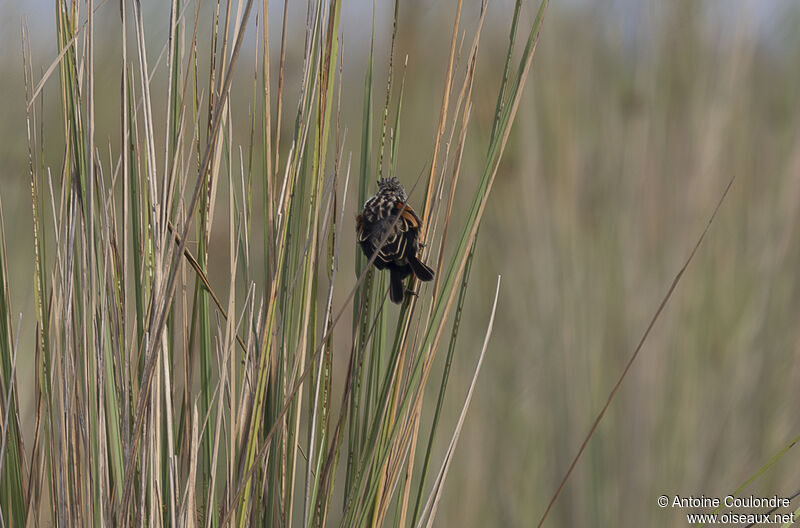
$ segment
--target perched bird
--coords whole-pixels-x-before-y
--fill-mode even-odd
[[[413,273],[420,281],[431,281],[434,276],[434,271],[418,259],[418,255],[420,247],[419,238],[420,219],[407,202],[407,194],[397,178],[381,178],[377,183],[378,187],[377,193],[365,202],[362,212],[357,217],[357,234],[359,243],[367,258],[371,258],[377,252],[374,262],[375,267],[381,270],[390,269],[390,300],[395,303],[402,303],[405,294],[404,280]]]

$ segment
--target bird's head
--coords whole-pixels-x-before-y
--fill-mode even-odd
[[[407,195],[403,187],[395,176],[391,178],[383,178],[377,181],[378,189],[378,194],[395,197],[398,201],[405,202],[407,199]]]

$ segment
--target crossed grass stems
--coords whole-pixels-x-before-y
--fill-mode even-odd
[[[161,516],[165,522],[191,524],[204,517],[207,525],[279,518],[291,524],[293,503],[303,504],[303,525],[326,524],[345,422],[348,426],[348,456],[342,524],[382,524],[393,504],[396,524],[431,524],[491,329],[499,283],[486,338],[461,417],[425,504],[421,504],[480,222],[532,59],[545,5],[541,5],[514,77],[509,71],[521,6],[516,2],[486,164],[448,267],[442,264],[470,113],[473,73],[484,10],[477,26],[454,111],[449,114],[461,8],[457,6],[443,98],[426,191],[424,231],[443,225],[441,238],[431,237],[438,252],[438,272],[425,321],[418,317],[414,340],[424,336],[416,354],[407,350],[418,299],[403,303],[388,366],[372,361],[387,339],[384,287],[369,271],[371,263],[358,259],[356,282],[335,317],[331,317],[335,265],[330,266],[324,332],[305,362],[296,359],[277,388],[265,383],[300,341],[279,333],[318,312],[315,296],[306,294],[299,306],[304,317],[276,322],[278,311],[292,305],[299,278],[306,293],[317,287],[309,271],[320,267],[317,242],[329,236],[329,263],[339,258],[344,202],[336,221],[336,189],[344,143],[340,141],[339,100],[335,110],[336,161],[321,196],[327,201],[322,217],[314,191],[304,218],[294,188],[317,190],[323,179],[334,93],[341,97],[342,69],[339,61],[338,93],[333,89],[338,53],[338,1],[309,8],[300,101],[279,200],[275,201],[280,149],[280,127],[263,139],[265,186],[264,279],[271,293],[256,311],[252,281],[238,323],[234,324],[236,273],[231,272],[227,312],[206,278],[208,232],[222,158],[228,161],[232,271],[243,255],[248,278],[250,241],[256,112],[252,113],[248,164],[240,147],[241,203],[234,205],[232,161],[232,112],[228,104],[234,69],[253,2],[239,3],[235,19],[228,4],[220,25],[218,3],[213,29],[211,63],[224,65],[209,74],[208,140],[201,149],[203,94],[197,85],[198,8],[187,57],[178,45],[191,4],[171,3],[170,39],[151,71],[146,66],[143,19],[139,3],[133,5],[139,66],[140,96],[133,96],[136,68],[123,67],[122,151],[107,189],[94,137],[93,13],[107,2],[89,5],[87,20],[80,24],[76,5],[57,2],[59,54],[35,86],[29,43],[25,63],[37,299],[37,409],[31,468],[42,468],[35,476],[25,468],[18,414],[16,370],[21,320],[12,321],[1,204],[0,345],[8,352],[2,359],[3,430],[0,459],[3,525],[11,525],[42,514],[42,490],[49,488],[49,513],[62,524],[81,519],[135,521]],[[212,316],[203,295],[211,296],[225,326],[218,353],[219,379],[203,378],[199,394],[184,386],[177,440],[153,441],[139,454],[146,430],[174,429],[166,395],[171,392],[169,362],[175,342],[175,292],[182,254],[198,279],[192,310],[192,342],[202,350],[200,368],[207,372],[213,360],[211,335],[194,329],[194,322],[207,329]],[[360,201],[375,171],[395,172],[403,89],[401,85],[394,126],[386,129],[393,92],[392,60],[398,19],[396,6],[377,168],[372,166],[372,52],[366,80],[359,191]],[[60,75],[65,144],[59,208],[38,128],[43,88],[56,69]],[[422,396],[447,318],[453,319],[453,329],[413,510],[408,510],[414,455],[420,436],[419,414]],[[332,435],[326,417],[330,416],[330,353],[332,331],[353,299],[353,338],[340,411]],[[162,189],[158,189],[149,83],[166,53],[170,82]],[[232,349],[237,345],[246,352],[240,374],[242,396],[230,409],[249,414],[236,429],[230,416],[226,489],[216,490],[224,396],[234,399],[222,365],[231,364],[232,379],[237,374]],[[674,280],[541,519],[543,523],[664,306],[693,257],[731,184],[731,180],[692,252]],[[268,24],[263,24],[262,69],[254,72],[254,101],[260,74],[264,95],[262,122],[271,133]],[[307,459],[305,495],[295,499],[292,485],[270,495],[268,483],[294,480],[297,450]],[[57,259],[47,261],[44,182],[49,186]],[[309,414],[308,453],[303,453],[299,439],[302,387],[314,398]],[[118,245],[114,189],[122,171],[124,232],[134,234]],[[284,7],[280,59],[276,124],[281,122],[287,15]],[[126,272],[138,263],[130,251],[144,251],[146,269],[133,274],[135,296],[150,299],[133,307]],[[183,203],[191,150],[196,150],[199,175],[188,208]],[[286,230],[305,218],[318,236],[287,244]],[[132,379],[121,353],[135,350],[142,361],[138,379]],[[185,248],[194,215],[199,216],[197,259]],[[187,148],[184,125],[189,93],[195,128]],[[78,414],[90,432],[88,440],[63,418]],[[447,213],[440,217],[448,163],[452,163]],[[86,372],[81,386],[66,383],[65,357],[73,373]],[[141,158],[146,158],[148,193],[139,189]],[[252,360],[259,353],[258,390],[245,393],[255,377]],[[785,449],[736,490],[735,495],[778,460]],[[312,171],[304,155],[310,132],[314,142]],[[160,469],[169,488],[146,484]],[[254,424],[267,406],[269,432]],[[227,21],[239,20],[231,49]],[[295,263],[292,278],[280,275],[289,262]],[[150,321],[146,329],[130,323],[134,310],[138,321]],[[163,368],[163,394],[157,380],[159,358]],[[245,320],[249,325],[246,341],[238,333]],[[260,479],[260,496],[253,492],[250,482]],[[127,65],[127,38],[123,38],[123,63]],[[456,156],[448,156],[457,130]],[[142,115],[146,149],[139,141]],[[452,118],[449,137],[444,141],[447,117]],[[95,355],[75,356],[81,346]],[[123,35],[128,4],[122,3]],[[188,373],[196,360],[185,355]],[[181,64],[186,65],[179,98]],[[213,402],[218,400],[215,427],[213,423]],[[349,163],[343,196],[348,196]],[[166,290],[157,276],[167,275]],[[129,407],[138,401],[133,420]],[[286,449],[290,437],[296,449]]]
[[[32,208],[34,219],[36,312],[36,420],[29,470],[24,461],[15,372],[21,322],[12,324],[3,226],[1,315],[3,358],[2,524],[18,525],[45,515],[62,525],[85,522],[131,524],[157,520],[162,524],[245,525],[273,520],[289,525],[300,507],[304,526],[327,524],[340,454],[346,450],[341,525],[385,524],[393,512],[396,525],[431,525],[489,339],[499,292],[498,279],[487,333],[462,412],[433,484],[428,488],[436,435],[460,323],[478,229],[530,69],[546,5],[541,3],[516,67],[511,69],[522,2],[514,7],[507,52],[485,164],[448,262],[445,251],[471,111],[472,83],[487,4],[483,3],[466,61],[462,62],[461,0],[456,5],[442,104],[427,178],[422,232],[438,261],[436,282],[422,301],[411,295],[402,306],[394,335],[388,330],[383,279],[369,271],[371,263],[356,255],[356,283],[334,316],[333,289],[345,220],[336,192],[344,147],[340,116],[342,85],[339,22],[341,1],[308,3],[299,102],[281,184],[278,180],[289,2],[284,3],[274,134],[267,5],[263,3],[255,26],[262,28],[260,65],[256,59],[247,151],[239,147],[240,193],[234,184],[233,109],[229,98],[244,37],[255,3],[251,0],[214,6],[208,87],[198,83],[200,7],[172,0],[168,40],[152,69],[148,66],[144,19],[140,2],[121,2],[121,154],[105,163],[95,140],[95,12],[107,3],[88,1],[83,23],[79,3],[56,1],[58,55],[35,86],[28,30],[23,30]],[[400,3],[395,8],[376,167],[373,163],[373,50],[366,73],[358,192],[361,203],[376,173],[396,171],[404,83],[395,91],[393,61]],[[219,184],[228,174],[229,292],[226,309],[208,280],[208,243]],[[45,86],[58,70],[64,135],[62,169],[55,185],[46,164],[43,138]],[[339,412],[332,430],[332,335],[352,301],[353,320],[351,351]],[[253,254],[253,174],[264,174],[264,297],[256,308]],[[423,394],[448,321],[453,325],[431,430],[420,429]],[[167,82],[166,113],[155,114],[151,81],[164,63]],[[247,279],[247,293],[237,322],[235,298],[240,271]],[[328,271],[327,303],[318,306],[319,268]],[[330,133],[335,133],[334,171],[324,178]],[[298,452],[306,459],[304,494],[297,492]],[[185,259],[196,278],[191,304],[186,295]],[[165,133],[162,157],[155,145],[158,117]],[[194,254],[186,247],[192,227],[199,242]],[[220,316],[214,336],[209,295]],[[55,259],[48,259],[48,237],[54,238]],[[417,452],[426,454],[421,469],[414,466]],[[47,229],[46,210],[52,212],[53,231]],[[129,62],[129,26],[135,59]],[[324,321],[324,331],[317,337],[316,320]],[[441,205],[449,182],[447,212]],[[190,384],[199,369],[199,390]]]

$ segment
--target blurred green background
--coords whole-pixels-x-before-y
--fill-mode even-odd
[[[628,0],[593,2],[575,0],[551,2],[528,85],[480,233],[470,295],[442,431],[452,430],[480,348],[497,274],[503,277],[495,331],[446,487],[437,524],[443,526],[534,526],[669,286],[699,236],[730,177],[737,177],[718,217],[550,515],[548,526],[686,526],[684,511],[657,508],[659,494],[724,497],[800,433],[800,364],[795,360],[800,347],[800,239],[797,228],[800,215],[800,4],[789,1]],[[56,56],[53,7],[44,1],[0,1],[0,188],[8,247],[14,312],[22,314],[21,350],[30,350],[35,321],[32,273],[33,252],[20,27],[29,24],[36,81]],[[454,2],[420,2],[401,2],[395,68],[408,55],[399,169],[410,185],[429,160],[441,102]],[[473,116],[463,174],[478,177],[491,124],[513,4],[492,1],[482,39]],[[371,2],[344,2],[342,123],[347,129],[345,152],[358,150],[365,69],[370,42]],[[99,9],[97,73],[98,142],[101,153],[118,152],[119,81],[118,8],[114,0]],[[795,447],[747,490],[745,494],[788,496],[800,488],[800,458]],[[62,137],[56,74],[44,94],[46,160],[55,174],[61,171]],[[375,10],[377,106],[385,87],[392,4],[380,1]],[[255,40],[240,59],[233,111],[246,115],[251,95]],[[302,55],[302,29],[288,33],[286,107],[293,108]],[[156,60],[166,35],[166,7],[152,1],[147,22],[151,66]],[[349,261],[341,265],[340,305],[353,280]],[[289,14],[289,27],[302,28],[306,8],[295,4]],[[19,365],[20,387],[33,375],[32,353]],[[474,26],[479,3],[467,1],[463,17]],[[23,426],[33,427],[25,413],[34,403],[21,395]],[[279,45],[279,23],[271,22],[273,50]],[[271,21],[280,20],[282,1],[270,7]],[[539,4],[529,3],[524,17],[531,21]],[[352,185],[346,214],[355,215]],[[440,433],[440,455],[448,439]],[[226,248],[225,232],[215,242]],[[163,70],[153,80],[163,84]]]

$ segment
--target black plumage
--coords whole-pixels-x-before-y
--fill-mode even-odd
[[[370,259],[377,252],[374,262],[375,267],[381,270],[386,269],[390,270],[390,300],[395,303],[401,303],[405,294],[404,280],[413,273],[420,281],[431,281],[434,276],[434,271],[419,260],[420,243],[419,238],[420,219],[407,202],[407,196],[402,186],[396,178],[385,178],[378,181],[378,192],[365,202],[363,210],[357,217],[357,231],[358,241],[365,255]]]

